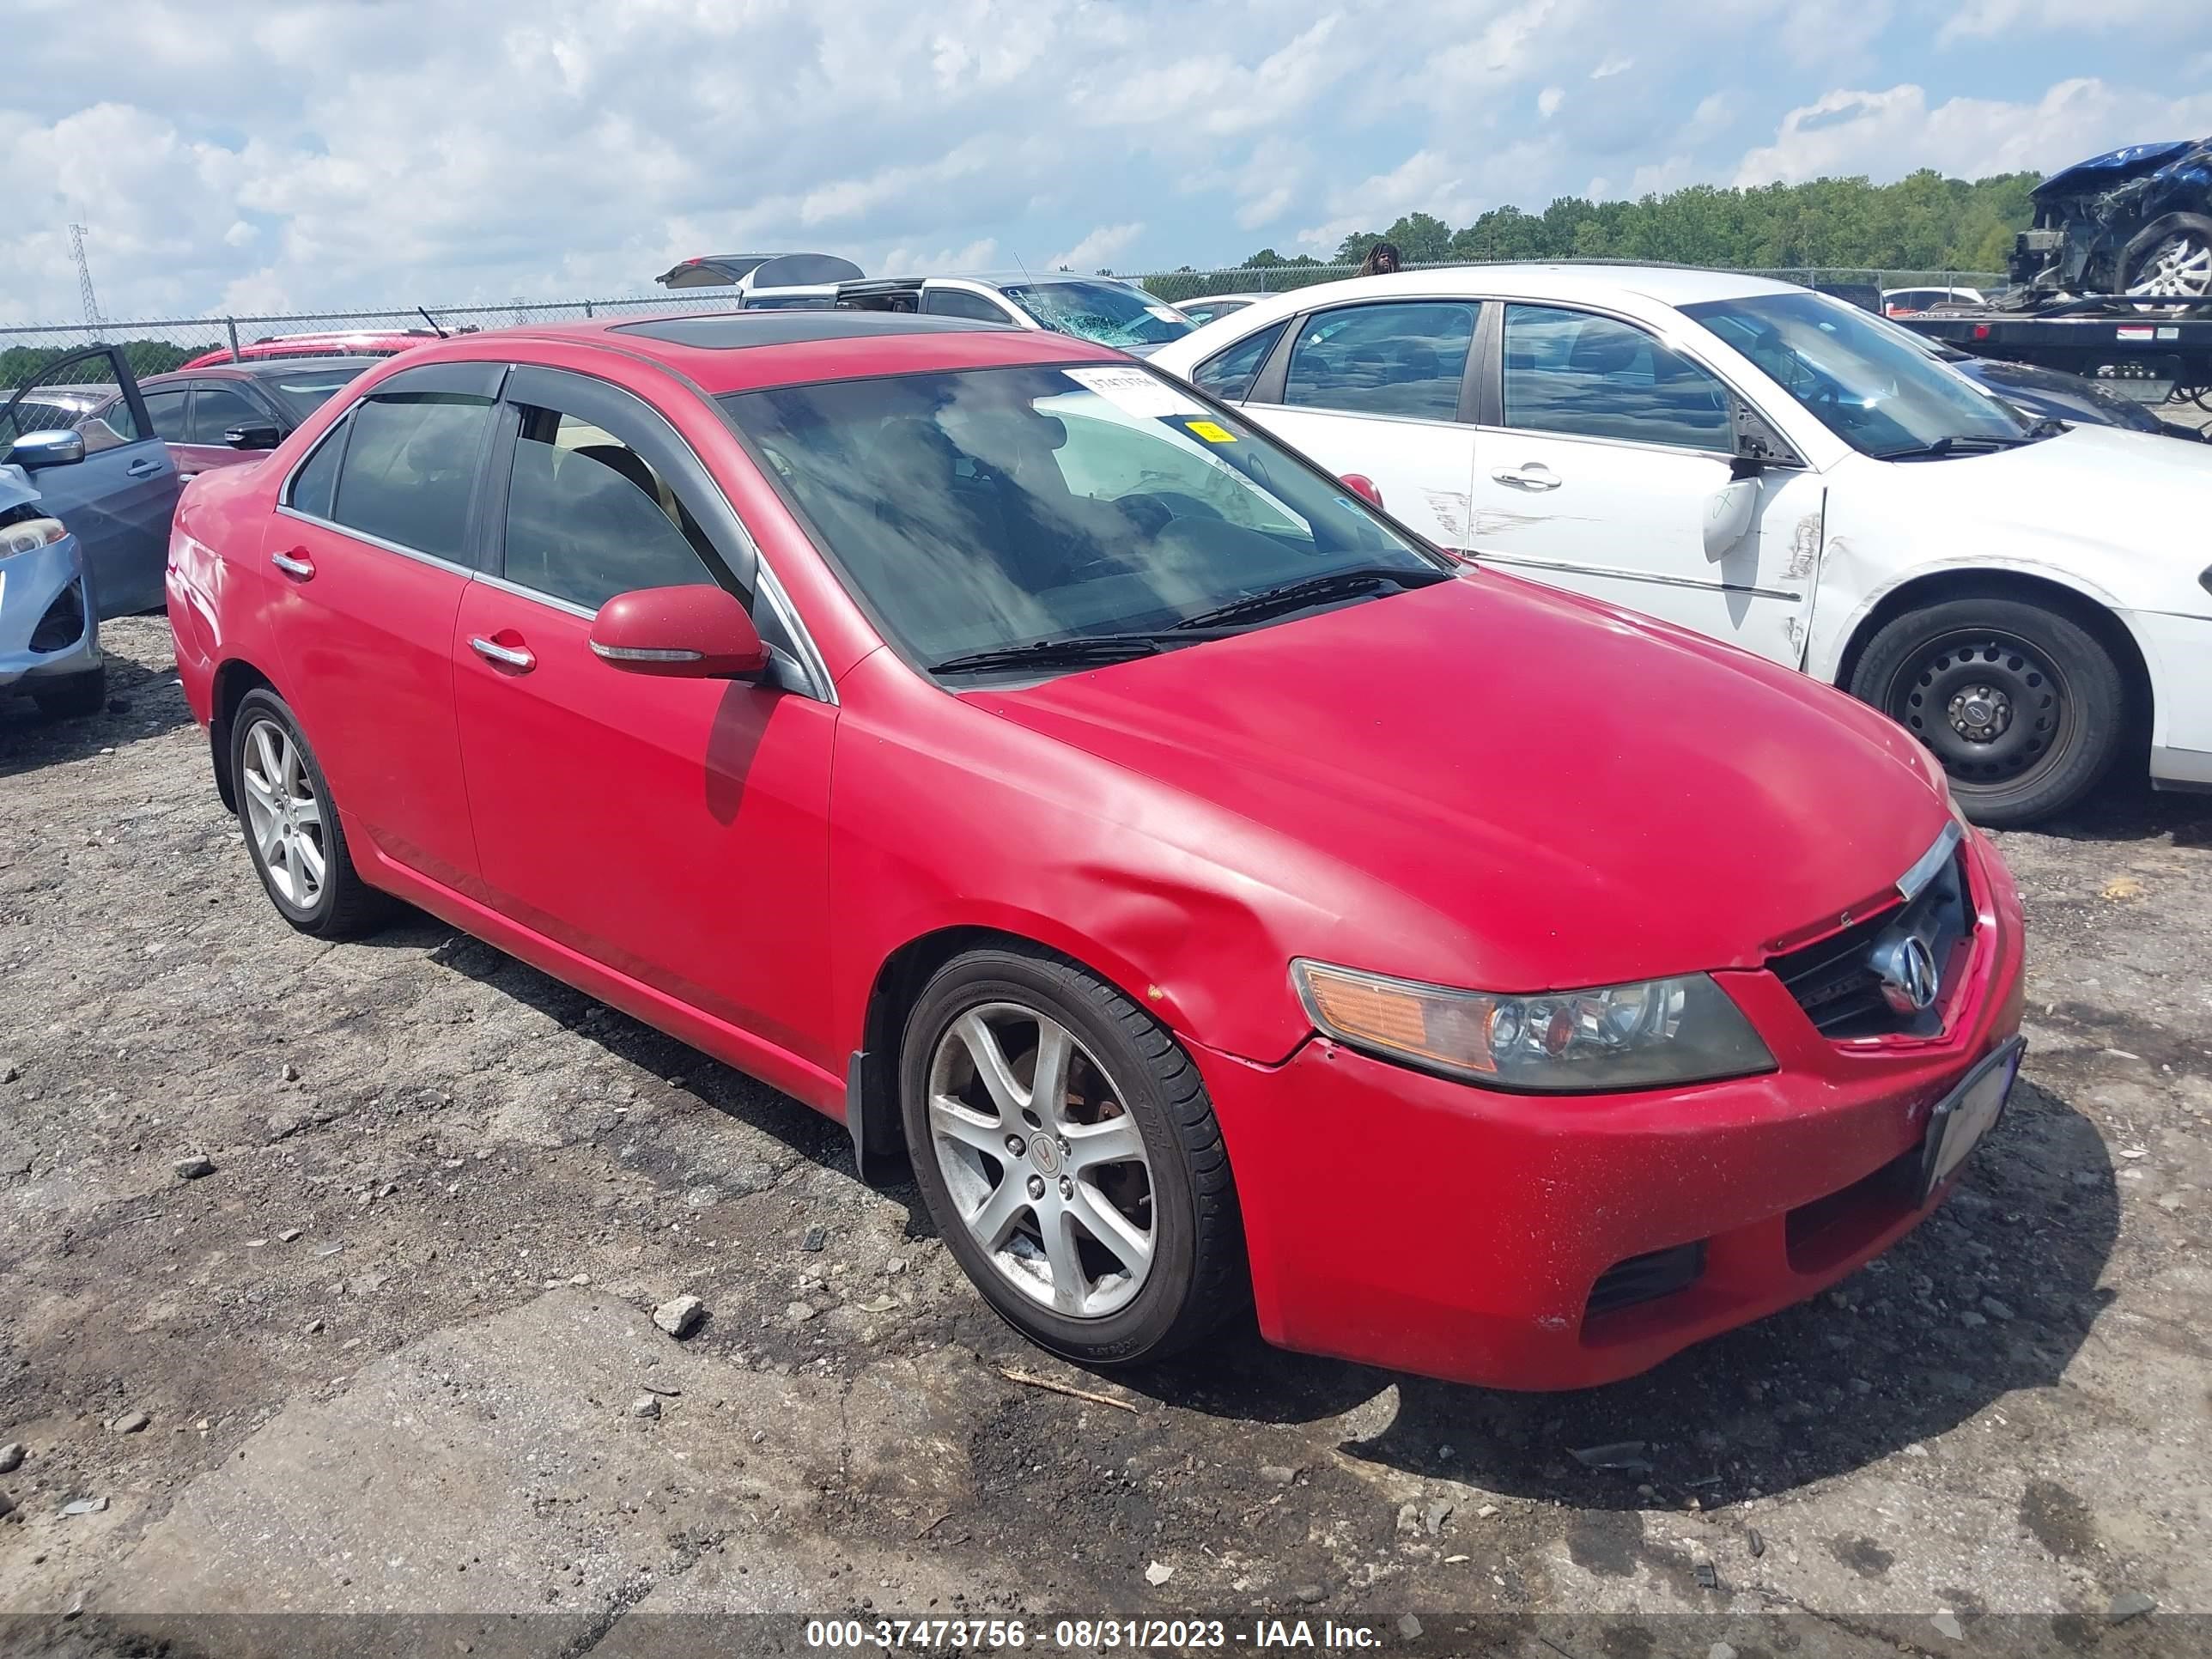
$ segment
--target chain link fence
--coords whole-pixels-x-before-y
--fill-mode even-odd
[[[135,374],[142,378],[212,361],[264,341],[301,334],[334,337],[324,343],[333,354],[347,349],[346,335],[452,334],[545,323],[691,309],[727,310],[735,296],[725,289],[593,300],[246,316],[0,328],[0,387],[13,388],[42,378],[58,361],[94,343],[118,345]],[[1353,264],[1291,264],[1131,274],[1126,277],[1169,303],[1229,294],[1274,293],[1355,276]],[[1813,286],[1970,287],[1993,292],[2004,280],[1995,273],[1838,268],[1791,268],[1742,272]],[[92,358],[62,373],[63,380],[98,381],[113,373],[104,359]],[[1650,262],[1577,261],[1584,264]]]

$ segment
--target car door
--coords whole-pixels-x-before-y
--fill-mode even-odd
[[[1475,464],[1470,366],[1480,310],[1474,301],[1450,299],[1411,299],[1359,302],[1307,313],[1278,337],[1245,393],[1245,412],[1335,475],[1360,474],[1376,484],[1389,513],[1440,546],[1462,550],[1469,545],[1468,495]]]
[[[182,443],[172,443],[180,471],[188,477],[205,470],[261,459],[258,453],[232,449],[223,440],[227,429],[243,424],[274,424],[276,417],[236,381],[212,379],[195,382]]]
[[[1707,513],[1734,479],[1736,394],[1712,371],[1638,325],[1586,309],[1513,302],[1499,306],[1498,377],[1486,387],[1473,498],[1474,548],[1481,561],[1679,623],[1794,666],[1801,662],[1822,534],[1825,489],[1818,475],[1794,465],[1766,466],[1753,477],[1750,528],[1727,545],[1707,548]]]
[[[62,412],[74,405],[40,395],[111,380],[120,393],[99,416],[106,430],[86,433],[86,453],[82,460],[40,469],[37,482],[46,509],[74,532],[86,556],[101,620],[161,607],[169,529],[180,484],[175,464],[149,423],[137,385],[120,349],[100,347],[67,355],[26,383],[0,410],[0,457],[16,438],[46,425],[72,426],[75,418]]]
[[[336,422],[287,480],[264,543],[268,577],[282,597],[270,608],[283,676],[281,686],[320,761],[361,859],[369,851],[452,889],[482,896],[456,720],[452,643],[461,602],[477,564],[477,507],[503,365],[447,362],[403,371],[381,382]]]
[[[820,1027],[816,1004],[827,981],[827,811],[836,708],[827,682],[798,669],[787,649],[776,683],[659,678],[623,671],[595,654],[588,640],[597,608],[621,592],[712,581],[744,596],[771,647],[793,641],[792,625],[720,487],[667,419],[643,400],[607,381],[552,368],[518,368],[508,382],[502,427],[503,476],[494,512],[500,564],[464,599],[454,654],[467,787],[491,903],[526,927],[668,997],[838,1074],[845,1060],[800,1035]]]

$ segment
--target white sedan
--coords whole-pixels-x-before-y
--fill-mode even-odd
[[[2020,824],[2076,804],[2141,735],[2159,785],[2212,789],[2212,451],[2130,432],[2035,421],[1994,398],[1855,307],[1788,284],[1673,268],[1502,266],[1420,271],[1313,286],[1261,300],[1161,349],[1152,360],[1268,428],[1340,476],[1358,476],[1406,525],[1480,562],[1649,613],[1842,685],[1908,726],[1944,763],[1960,804],[1980,823]]]

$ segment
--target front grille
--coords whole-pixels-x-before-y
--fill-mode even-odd
[[[1822,1034],[1835,1039],[1903,1034],[1932,1036],[1941,1030],[1958,951],[1972,931],[1962,854],[1953,856],[1911,902],[1897,903],[1819,941],[1769,959],[1767,963]],[[1890,1007],[1871,960],[1876,945],[1896,931],[1911,932],[1928,945],[1937,970],[1938,992],[1933,1006],[1904,1014]]]
[[[81,583],[74,581],[50,605],[32,634],[28,648],[33,652],[52,653],[76,644],[83,635],[86,626]]]
[[[1703,1273],[1705,1243],[1700,1241],[1628,1258],[1614,1265],[1599,1278],[1589,1298],[1586,1313],[1601,1314],[1672,1294],[1687,1287]]]

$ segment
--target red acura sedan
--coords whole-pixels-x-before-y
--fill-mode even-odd
[[[1086,1363],[1155,1358],[1193,1342],[1250,1298],[1267,1336],[1285,1346],[1490,1385],[1542,1389],[1601,1382],[1817,1291],[1895,1241],[1939,1202],[2003,1103],[2019,1056],[2022,915],[1997,854],[1951,807],[1939,769],[1900,728],[1838,692],[1673,628],[1446,558],[1233,412],[1124,357],[1061,335],[834,310],[694,316],[459,337],[385,362],[313,415],[258,467],[204,473],[184,495],[167,580],[181,676],[270,900],[295,928],[344,937],[403,898],[843,1121],[866,1173],[903,1155],[953,1255],[1000,1314],[1040,1344]]]

